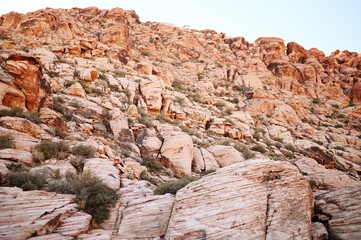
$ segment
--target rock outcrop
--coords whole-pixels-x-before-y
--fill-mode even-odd
[[[311,235],[311,221],[313,201],[312,193],[307,181],[289,164],[262,159],[258,159],[236,164],[220,169],[215,173],[206,176],[200,180],[189,185],[177,193],[167,232],[165,239],[249,239],[280,238],[285,239],[290,238],[309,239]]]

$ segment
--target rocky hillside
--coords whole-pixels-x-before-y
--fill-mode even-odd
[[[361,239],[361,54],[337,50],[329,56],[314,48],[307,50],[295,42],[285,44],[282,39],[261,37],[251,44],[242,37],[231,38],[211,30],[182,29],[168,23],[140,22],[136,12],[121,9],[103,10],[93,7],[84,9],[47,9],[25,14],[11,13],[0,16],[0,239],[291,239]]]

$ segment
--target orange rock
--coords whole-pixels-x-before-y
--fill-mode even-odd
[[[286,56],[286,51],[285,53],[286,48],[284,44],[284,40],[280,38],[272,37],[262,37],[255,40],[254,44],[256,48],[256,51],[261,54],[261,57],[263,61],[268,62],[273,60],[278,59],[284,56]]]
[[[356,83],[354,86],[353,86],[351,90],[350,97],[352,99],[353,103],[361,103],[361,82]]]
[[[297,63],[302,63],[307,56],[306,51],[303,47],[295,42],[289,42],[287,45],[287,53],[288,57],[292,62]]]
[[[13,77],[13,81],[9,85],[21,91],[25,96],[25,104],[29,111],[38,111],[39,108],[46,107],[52,107],[52,95],[51,88],[49,84],[44,78],[41,70],[39,61],[33,57],[28,55],[17,54],[13,54],[6,60],[6,67],[8,71]],[[22,98],[20,94],[16,95],[12,93],[8,93],[3,96],[2,104],[10,107],[14,107],[14,105],[20,105],[24,104],[22,101],[21,103]],[[17,103],[18,104],[14,104],[13,101]]]

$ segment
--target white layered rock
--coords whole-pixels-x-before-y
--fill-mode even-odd
[[[201,179],[188,185],[177,193],[170,221],[165,239],[311,239],[311,221],[313,202],[312,192],[306,179],[288,163],[271,161],[266,159],[256,159],[219,169],[214,173],[207,175]]]

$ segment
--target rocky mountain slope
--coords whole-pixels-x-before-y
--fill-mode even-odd
[[[337,50],[329,56],[314,48],[307,50],[295,42],[286,43],[280,38],[259,38],[251,44],[242,37],[230,37],[212,30],[181,29],[169,23],[141,22],[135,12],[121,9],[103,10],[93,7],[84,9],[45,9],[25,14],[11,13],[0,16],[0,183],[0,239],[361,239],[361,122],[361,54]]]

